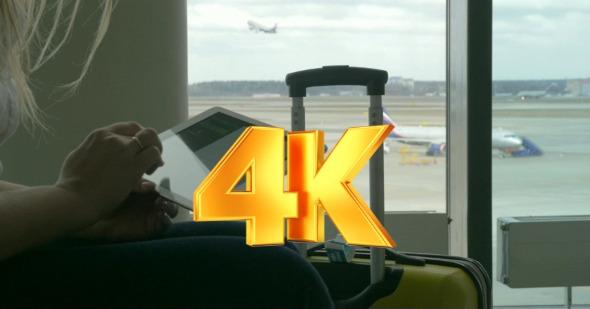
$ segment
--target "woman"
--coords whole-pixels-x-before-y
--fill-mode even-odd
[[[144,173],[151,173],[163,164],[161,157],[162,146],[155,131],[132,122],[114,124],[92,131],[84,141],[65,158],[58,180],[52,185],[31,187],[0,181],[0,307],[240,307],[332,307],[327,290],[317,272],[289,246],[254,248],[245,245],[245,225],[238,223],[196,223],[170,224],[177,211],[176,207],[163,201],[154,190],[154,184],[142,179]],[[46,62],[66,40],[73,27],[80,1],[0,0],[0,144],[16,131],[20,118],[27,128],[47,129],[29,86],[28,75]],[[79,78],[65,87],[72,90],[80,83],[106,31],[113,6],[112,0],[104,0],[102,4],[102,16],[95,40]],[[41,18],[51,18],[53,26],[43,36],[40,25]],[[58,31],[64,24],[66,35],[57,38]]]

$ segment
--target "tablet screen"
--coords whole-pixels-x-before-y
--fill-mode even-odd
[[[216,113],[179,132],[177,134],[184,143],[204,164],[210,171],[214,167],[235,141],[247,127],[253,125],[249,123],[222,113]]]
[[[194,117],[182,124],[159,134],[163,147],[162,159],[166,163],[151,175],[143,176],[157,185],[156,190],[164,197],[188,209],[192,209],[193,194],[196,189],[248,126],[269,126],[269,125],[220,108],[214,108]],[[244,180],[237,184],[236,189],[244,186]]]

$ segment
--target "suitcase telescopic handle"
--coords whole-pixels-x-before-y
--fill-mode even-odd
[[[388,77],[387,71],[369,68],[351,67],[347,65],[341,66],[325,66],[321,68],[293,72],[286,75],[286,83],[289,87],[289,97],[306,97],[306,88],[317,86],[352,85],[367,86],[367,95],[384,95],[385,91],[385,87]]]
[[[356,85],[365,86],[370,97],[369,120],[369,125],[378,125],[383,124],[383,116],[382,97],[385,93],[385,85],[388,79],[387,71],[375,69],[345,66],[325,66],[321,68],[300,71],[287,74],[285,81],[289,88],[289,95],[292,99],[291,116],[291,130],[296,131],[305,130],[305,109],[303,105],[303,99],[306,95],[307,88],[315,86]],[[370,191],[371,209],[378,220],[384,222],[384,186],[383,182],[384,172],[383,147],[379,147],[371,159],[370,164]],[[383,248],[371,248],[371,282],[376,283],[383,280],[385,272],[385,256]],[[305,244],[297,244],[299,252],[305,256]]]

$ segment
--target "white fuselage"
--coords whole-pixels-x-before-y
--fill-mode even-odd
[[[254,30],[256,32],[260,31],[268,33],[276,33],[276,29],[277,25],[275,23],[275,26],[271,28],[272,27],[267,27],[253,21],[248,21],[247,23],[249,27],[250,30]]]
[[[442,144],[446,143],[446,127],[436,126],[403,126],[401,127],[396,127],[392,132],[389,137],[404,143],[413,144],[421,144],[425,145],[434,144]],[[513,132],[505,129],[492,129],[492,148],[501,150],[514,149],[518,148],[522,146],[522,139]]]
[[[518,137],[514,132],[508,130],[502,129],[492,129],[492,148],[505,150],[508,149],[516,149],[522,146],[523,142],[522,138]]]

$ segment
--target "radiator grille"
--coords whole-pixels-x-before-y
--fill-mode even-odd
[[[581,216],[549,216],[519,217],[515,217],[513,218],[521,222],[543,222],[566,221],[590,221],[590,215],[583,215]]]

